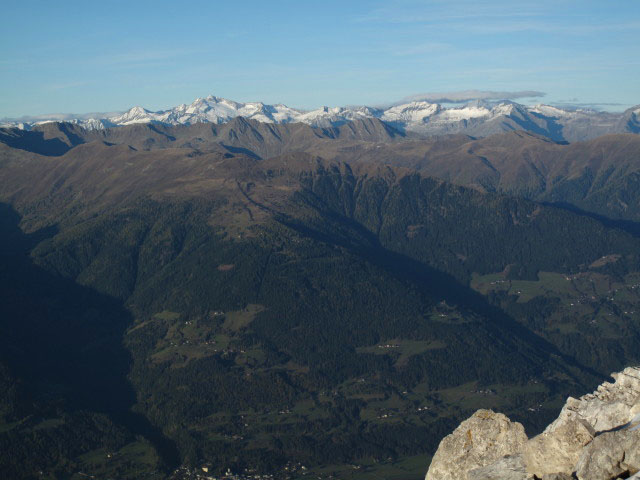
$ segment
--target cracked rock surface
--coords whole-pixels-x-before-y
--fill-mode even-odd
[[[567,400],[558,417],[540,434],[528,440],[522,425],[490,410],[478,410],[473,416],[461,423],[455,431],[442,440],[427,473],[426,480],[531,480],[535,478],[545,480],[564,480],[575,478],[582,480],[614,480],[620,478],[640,479],[640,367],[630,367],[621,372],[612,374],[615,381],[602,383],[596,391],[576,399],[571,397]]]
[[[510,421],[505,415],[488,410],[478,410],[471,417],[460,424],[453,433],[443,439],[434,457],[425,480],[458,480],[465,477],[467,471],[486,466],[507,455],[519,453],[522,449],[527,440],[524,428],[520,423]]]

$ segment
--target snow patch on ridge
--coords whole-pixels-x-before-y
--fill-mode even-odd
[[[36,121],[17,120],[5,123],[0,126],[29,129],[39,124],[56,121],[67,121],[93,130],[125,125],[157,123],[171,125],[188,125],[198,123],[222,124],[240,116],[262,122],[282,124],[300,122],[315,127],[329,128],[341,125],[347,122],[362,119],[379,119],[403,131],[418,132],[425,134],[454,133],[469,128],[478,128],[484,122],[500,118],[502,123],[512,121],[508,128],[514,128],[513,124],[537,124],[541,122],[562,123],[576,120],[589,122],[593,119],[612,115],[589,110],[565,110],[557,107],[541,104],[529,107],[512,102],[491,103],[484,101],[475,101],[463,106],[445,107],[440,104],[426,101],[414,101],[382,109],[365,106],[347,107],[323,107],[309,111],[295,109],[282,104],[269,105],[261,102],[249,102],[243,103],[211,95],[203,98],[197,98],[190,104],[182,104],[170,109],[154,112],[137,105],[126,112],[111,115],[101,118],[91,118],[87,115],[76,118],[65,115],[53,115],[49,118],[43,116]],[[640,117],[640,107],[631,112]],[[614,121],[605,118],[610,124]]]

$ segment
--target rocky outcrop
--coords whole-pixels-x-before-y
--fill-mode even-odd
[[[607,432],[595,438],[593,442],[584,449],[576,467],[576,474],[579,480],[607,480],[634,474],[640,472],[640,429],[631,429],[627,428],[617,431]]]
[[[539,478],[547,474],[564,473],[571,473],[580,457],[583,448],[595,438],[595,431],[589,423],[580,418],[574,418],[563,423],[551,431],[546,431],[527,442],[523,450],[523,455],[529,472]]]
[[[479,468],[471,470],[467,473],[467,480],[492,480],[498,477],[505,480],[529,480],[533,477],[527,471],[525,462],[522,455],[510,455],[501,458],[489,465]]]
[[[543,475],[542,480],[574,480],[574,477],[568,474],[562,473],[556,473],[552,474],[547,474]]]
[[[518,453],[523,447],[527,440],[524,428],[520,423],[510,421],[505,415],[488,410],[478,410],[468,419],[461,423],[455,431],[443,439],[432,461],[432,466],[426,476],[426,480],[458,480],[459,470],[469,471],[486,466],[505,456]]]
[[[625,424],[630,421],[636,413],[640,413],[640,368],[628,368],[621,372],[610,375],[615,379],[614,383],[606,382],[599,386],[595,392],[583,396],[578,399],[569,398],[562,409],[558,418],[548,426],[545,432],[552,431],[568,421],[577,418],[583,419],[592,426],[597,433],[604,432]]]
[[[605,382],[594,392],[576,399],[569,398],[557,419],[539,435],[528,440],[521,424],[511,421],[504,415],[487,410],[480,410],[463,423],[450,435],[443,439],[431,463],[425,480],[451,480],[455,479],[478,480],[564,480],[574,478],[581,480],[612,480],[620,478],[640,478],[640,367],[631,367],[613,375],[614,383]]]

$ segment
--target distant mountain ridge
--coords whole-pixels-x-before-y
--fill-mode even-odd
[[[183,104],[167,110],[151,111],[137,105],[126,112],[101,118],[76,117],[65,120],[91,130],[136,124],[188,125],[198,123],[222,124],[239,117],[275,124],[301,123],[322,128],[337,127],[353,120],[378,119],[402,132],[426,136],[459,133],[480,137],[507,131],[522,130],[543,135],[556,141],[572,141],[586,140],[608,133],[640,133],[640,105],[633,107],[622,113],[613,113],[584,109],[569,110],[546,105],[527,106],[508,101],[496,102],[475,101],[462,106],[449,108],[437,103],[414,101],[385,108],[363,106],[325,107],[310,111],[291,108],[282,104],[269,105],[261,102],[238,102],[210,95],[204,98],[198,98],[189,105]],[[60,120],[52,116],[30,121],[8,120],[0,125],[4,127],[15,127],[28,130],[39,124]]]
[[[15,128],[0,128],[0,152],[10,157],[24,151],[50,156],[60,156],[84,144],[96,143],[123,146],[140,151],[175,149],[195,154],[214,153],[230,156],[243,155],[259,161],[283,155],[304,153],[333,161],[394,166],[416,170],[452,183],[486,191],[574,208],[614,220],[640,222],[640,197],[638,186],[640,175],[640,136],[633,134],[611,134],[586,141],[560,144],[541,135],[524,131],[509,131],[481,138],[460,134],[454,134],[417,138],[400,132],[381,120],[373,118],[355,120],[336,127],[318,128],[301,123],[277,124],[237,117],[224,124],[198,123],[190,125],[138,124],[99,130],[88,130],[72,123],[50,123],[38,125],[29,131]]]

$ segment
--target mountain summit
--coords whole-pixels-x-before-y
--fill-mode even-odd
[[[523,130],[542,135],[556,141],[579,141],[610,133],[640,133],[639,106],[634,107],[622,113],[609,113],[586,109],[569,110],[547,105],[527,106],[508,101],[495,102],[475,101],[462,106],[450,107],[424,101],[413,101],[384,108],[377,108],[365,106],[323,107],[309,111],[291,108],[282,104],[268,105],[261,102],[242,103],[211,95],[204,98],[197,98],[189,105],[184,104],[165,110],[152,112],[138,105],[123,113],[102,118],[81,116],[67,120],[88,129],[102,129],[139,123],[173,125],[188,125],[198,123],[223,124],[237,117],[244,117],[266,123],[303,123],[316,127],[326,128],[339,126],[354,120],[376,118],[403,132],[424,136],[458,133],[481,137],[506,131]],[[43,117],[35,121],[5,121],[1,126],[29,129],[38,124],[56,121],[54,117]]]

